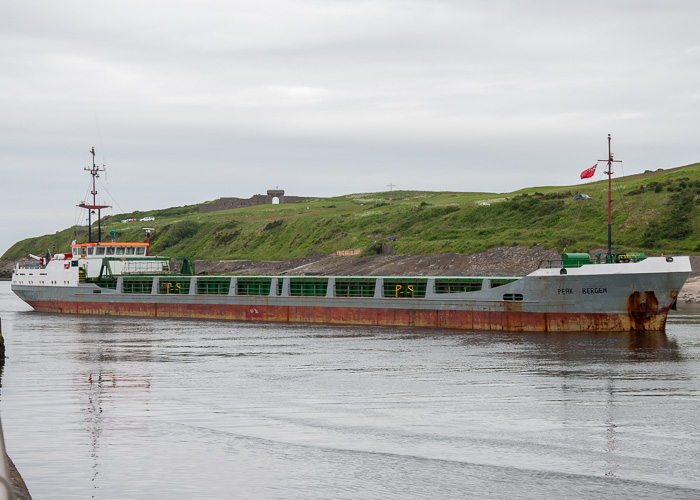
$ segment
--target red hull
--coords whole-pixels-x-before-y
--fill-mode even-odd
[[[660,314],[655,319],[654,324],[636,325],[629,315],[618,314],[564,313],[543,313],[523,312],[515,303],[510,311],[429,310],[382,308],[362,308],[307,306],[247,305],[89,302],[44,301],[31,301],[30,305],[39,312],[170,318],[217,319],[221,320],[340,324],[355,325],[400,326],[477,330],[520,331],[615,331],[642,330],[661,331],[665,328],[666,314]]]

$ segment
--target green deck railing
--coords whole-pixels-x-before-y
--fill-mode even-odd
[[[365,297],[370,298],[375,295],[376,284],[376,280],[370,280],[366,278],[344,278],[340,279],[336,279],[335,286],[335,297]]]
[[[259,278],[237,278],[237,295],[268,295],[270,294],[272,278],[263,277]]]
[[[328,286],[328,279],[310,278],[290,278],[290,283],[289,292],[291,296],[314,296],[312,297],[324,296],[327,294]],[[279,278],[280,295],[283,280]]]

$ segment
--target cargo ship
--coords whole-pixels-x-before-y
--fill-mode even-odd
[[[609,230],[608,254],[563,253],[560,260],[542,262],[538,269],[523,277],[467,276],[460,277],[354,276],[198,276],[190,258],[174,259],[150,255],[150,242],[102,242],[72,243],[70,252],[39,257],[36,264],[28,266],[15,265],[12,276],[12,291],[39,312],[170,318],[188,318],[245,321],[285,322],[424,327],[475,330],[551,332],[600,331],[664,331],[667,317],[691,271],[690,259],[686,256],[647,257],[641,253],[612,254]],[[106,208],[96,203],[93,182],[93,203],[79,205],[90,210]],[[607,174],[611,174],[613,158],[609,152]],[[93,179],[95,170],[93,149]]]

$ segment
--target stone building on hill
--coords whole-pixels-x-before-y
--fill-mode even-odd
[[[224,210],[249,207],[260,205],[277,203],[282,204],[296,203],[308,201],[311,197],[285,196],[284,190],[280,189],[269,189],[266,195],[258,194],[246,199],[231,197],[221,198],[213,202],[199,205],[199,213],[206,213]]]

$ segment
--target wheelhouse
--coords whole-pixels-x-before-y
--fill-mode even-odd
[[[71,247],[73,257],[95,258],[114,257],[145,257],[149,255],[148,249],[150,244],[141,242],[106,242],[94,243],[73,244]]]

